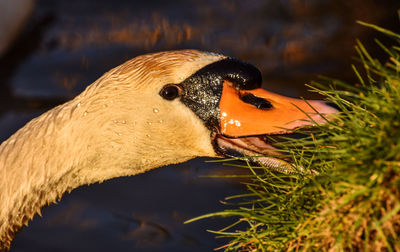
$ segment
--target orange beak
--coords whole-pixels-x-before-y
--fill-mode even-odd
[[[238,90],[234,88],[231,82],[225,80],[219,105],[220,111],[220,128],[223,135],[229,137],[239,137],[272,134],[282,134],[287,133],[296,128],[309,125],[313,125],[316,123],[322,124],[327,122],[327,120],[332,119],[332,114],[338,113],[338,110],[325,104],[325,101],[311,100],[305,101],[300,99],[296,99],[283,96],[259,88],[251,90]],[[253,104],[243,101],[242,97],[249,94],[258,98],[262,98],[272,105],[270,108],[258,108]]]

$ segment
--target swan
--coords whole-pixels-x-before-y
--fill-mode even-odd
[[[130,176],[170,164],[180,163],[199,156],[213,157],[274,154],[276,150],[261,135],[286,134],[297,127],[325,122],[322,114],[329,116],[338,111],[321,101],[306,101],[277,95],[261,88],[261,73],[253,65],[223,55],[193,50],[178,50],[138,56],[107,72],[73,99],[48,111],[28,123],[0,145],[0,251],[8,250],[17,231],[27,224],[41,208],[61,198],[63,194],[83,185],[90,184],[121,176]],[[288,164],[275,158],[261,157],[255,160],[267,165],[278,167]],[[308,112],[310,117],[303,113]]]

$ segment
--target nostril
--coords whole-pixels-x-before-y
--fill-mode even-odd
[[[244,102],[252,105],[258,108],[259,109],[269,109],[273,108],[273,107],[272,103],[265,99],[261,97],[258,97],[250,93],[246,93],[242,95],[240,95],[240,99]]]
[[[325,104],[329,106],[334,108],[339,111],[343,111],[342,110],[336,103],[330,102],[325,102]]]

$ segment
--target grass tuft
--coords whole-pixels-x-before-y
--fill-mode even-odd
[[[335,120],[323,125],[319,125],[312,129],[299,129],[299,133],[304,134],[305,138],[286,140],[276,145],[292,156],[294,163],[298,166],[315,172],[307,174],[303,173],[286,174],[272,172],[268,168],[247,166],[253,177],[246,183],[247,193],[226,198],[227,203],[234,204],[233,209],[201,216],[190,221],[213,217],[233,217],[237,220],[231,225],[221,230],[211,231],[219,237],[228,237],[232,240],[220,249],[227,251],[267,251],[276,250],[299,251],[400,251],[400,84],[400,35],[375,25],[359,22],[380,32],[393,39],[393,46],[387,46],[376,40],[376,42],[388,56],[387,62],[381,62],[370,55],[361,42],[357,41],[356,49],[360,59],[360,66],[352,66],[358,81],[353,85],[334,79],[324,78],[319,82],[313,82],[310,86],[311,90],[325,96],[328,101],[335,103],[341,108],[342,112]]]

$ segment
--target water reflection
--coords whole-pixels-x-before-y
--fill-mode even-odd
[[[80,92],[107,70],[137,55],[154,51],[184,48],[194,48],[226,54],[252,62],[262,70],[264,79],[263,85],[273,91],[291,96],[310,95],[306,94],[303,84],[319,74],[350,78],[349,55],[353,54],[353,44],[356,37],[365,38],[372,34],[354,23],[357,19],[389,26],[397,20],[395,10],[399,5],[397,0],[379,2],[359,0],[346,1],[324,0],[306,1],[302,0],[200,1],[138,1],[116,0],[81,1],[37,0],[33,13],[24,30],[0,60],[0,116],[0,138],[4,140],[27,121],[53,106],[63,102]],[[197,159],[181,165],[164,167],[135,177],[116,179],[97,185],[80,188],[65,196],[60,203],[49,207],[17,236],[11,251],[81,251],[85,250],[106,251],[207,251],[222,245],[224,241],[216,240],[205,229],[222,227],[226,222],[219,220],[209,220],[187,225],[181,223],[189,218],[224,208],[219,202],[223,197],[240,192],[242,188],[237,182],[219,179],[201,178],[200,175],[231,172],[230,168],[217,164],[204,163],[205,159]],[[158,108],[152,108],[154,113],[158,113]]]

